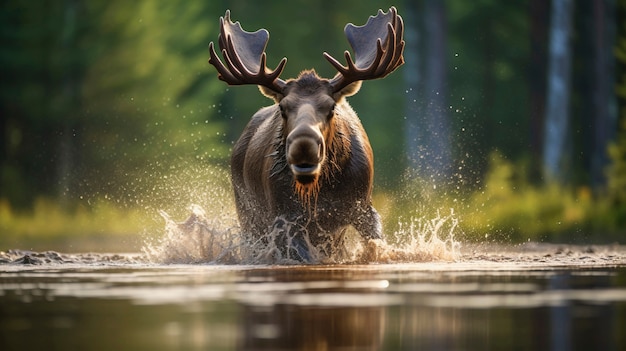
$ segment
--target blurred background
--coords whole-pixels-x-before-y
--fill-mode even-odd
[[[223,216],[233,216],[227,167],[230,149],[254,111],[271,103],[252,86],[230,87],[218,80],[215,69],[208,64],[208,42],[217,40],[219,20],[226,10],[249,31],[269,29],[268,66],[274,67],[283,56],[289,59],[282,78],[295,77],[302,69],[315,68],[320,75],[330,78],[336,73],[321,54],[325,51],[338,58],[349,47],[342,30],[346,23],[362,24],[378,10],[396,6],[405,21],[405,65],[384,80],[368,81],[350,101],[362,120],[374,149],[376,162],[375,204],[385,219],[385,231],[391,235],[404,217],[453,215],[460,220],[460,239],[470,241],[520,242],[529,240],[602,243],[626,241],[626,0],[538,0],[516,1],[479,0],[315,1],[151,1],[6,0],[0,3],[0,251],[10,248],[72,250],[139,250],[146,239],[162,233],[161,209],[182,220],[193,203]]]

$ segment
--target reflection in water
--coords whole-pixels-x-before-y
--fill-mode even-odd
[[[472,260],[460,263],[438,262],[399,265],[283,266],[156,265],[143,263],[71,263],[40,265],[0,264],[0,350],[32,349],[149,350],[274,350],[278,349],[319,350],[474,350],[497,349],[536,350],[620,350],[626,347],[623,331],[626,324],[626,265],[558,268],[545,265],[523,266],[519,261],[494,264]]]
[[[296,270],[283,269],[269,273],[265,270],[255,270],[247,273],[246,281],[256,281],[261,290],[250,286],[251,294],[242,297],[243,339],[240,347],[244,350],[267,350],[286,349],[309,350],[329,350],[345,349],[376,350],[380,348],[384,337],[386,306],[402,302],[396,296],[385,294],[390,281],[362,274],[357,271],[313,269],[302,269]],[[268,293],[276,299],[267,299],[258,297]],[[266,289],[274,285],[279,289]]]
[[[285,305],[281,304],[269,307],[263,307],[247,306],[241,315],[244,321],[243,330],[244,339],[241,345],[243,350],[266,350],[287,349],[310,350],[346,349],[376,350],[380,347],[384,333],[384,319],[385,309],[381,307],[345,307],[321,308],[314,306],[303,306]]]
[[[552,350],[559,351],[571,350],[571,318],[570,311],[571,307],[568,301],[562,304],[553,306],[550,309],[550,325],[552,332],[550,336]],[[557,274],[549,280],[549,286],[550,290],[564,291],[569,288],[569,274]]]

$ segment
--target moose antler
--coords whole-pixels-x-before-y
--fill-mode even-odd
[[[355,81],[382,78],[389,74],[404,63],[403,52],[405,43],[403,39],[403,22],[395,7],[391,7],[388,13],[379,10],[376,16],[370,16],[366,24],[362,26],[356,26],[351,23],[347,24],[344,31],[353,50],[356,60],[352,60],[350,53],[346,50],[344,54],[348,66],[343,66],[340,62],[324,51],[324,57],[338,70],[338,74],[330,81],[335,93]]]
[[[256,84],[270,89],[278,93],[282,92],[286,82],[279,78],[285,66],[287,59],[283,58],[274,70],[268,70],[266,66],[266,55],[265,50],[269,37],[269,32],[263,28],[255,32],[248,32],[243,30],[239,22],[233,23],[230,18],[230,11],[227,10],[224,17],[220,17],[220,34],[218,38],[218,42],[225,64],[220,59],[215,51],[213,42],[209,43],[210,57],[208,62],[216,68],[219,74],[219,79],[231,85]]]

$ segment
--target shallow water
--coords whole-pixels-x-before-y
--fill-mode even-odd
[[[622,246],[568,246],[530,243],[518,246],[466,246],[455,260],[433,259],[429,262],[276,266],[272,265],[173,264],[155,263],[145,253],[123,254],[34,252],[12,251],[0,253],[0,350],[46,349],[125,350],[272,350],[291,349],[314,350],[489,350],[626,350],[626,249]]]

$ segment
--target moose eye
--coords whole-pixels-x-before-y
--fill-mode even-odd
[[[334,116],[336,104],[333,104],[330,110],[329,110],[327,118],[329,119],[333,117]]]

